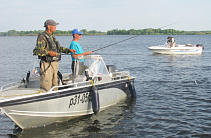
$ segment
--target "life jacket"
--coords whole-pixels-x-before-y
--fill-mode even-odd
[[[53,35],[53,41],[49,36],[49,35],[44,32],[39,35],[43,35],[47,40],[49,45],[49,47],[48,51],[52,51],[57,52],[57,56],[53,56],[53,57],[49,55],[40,57],[42,61],[43,60],[47,62],[58,61],[62,60],[61,59],[61,56],[59,48],[59,43]]]

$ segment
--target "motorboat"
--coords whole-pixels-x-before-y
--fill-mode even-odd
[[[165,45],[153,46],[149,47],[149,51],[150,49],[153,53],[158,54],[201,54],[203,50],[203,46],[198,44],[199,45],[190,45],[192,46],[186,45],[178,45],[174,47],[166,46]]]
[[[204,48],[203,44],[195,44],[197,45],[190,44],[182,45],[174,43],[174,44],[175,45],[171,46],[172,45],[167,43],[168,41],[163,45],[161,45],[148,47],[150,51],[151,50],[153,53],[158,54],[202,54],[202,52]],[[169,37],[167,38],[171,38],[173,37]]]
[[[40,66],[34,67],[33,71],[28,71],[26,77],[22,81],[22,83],[18,82],[12,83],[1,87],[0,96],[0,111],[5,114],[15,122],[19,127],[23,129],[35,127],[39,127],[51,124],[57,122],[67,121],[74,118],[81,116],[92,114],[96,114],[117,103],[128,96],[136,97],[136,93],[135,89],[134,84],[135,77],[130,77],[129,71],[118,71],[117,67],[113,65],[106,65],[103,59],[100,55],[90,55],[86,56],[81,56],[77,57],[77,61],[74,68],[74,73],[63,73],[65,74],[58,73],[58,86],[52,87],[49,91],[45,91],[40,88]]]

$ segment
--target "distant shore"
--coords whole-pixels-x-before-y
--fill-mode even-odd
[[[150,28],[146,29],[137,29],[139,30],[132,29],[128,30],[122,29],[116,29],[110,30],[106,32],[104,32],[93,30],[88,31],[85,29],[80,30],[85,33],[82,34],[84,35],[211,35],[211,31],[186,31],[182,30],[182,31],[171,29],[155,29]],[[0,36],[36,36],[40,34],[40,33],[44,31],[44,30],[25,31],[8,30],[10,31],[4,32],[0,32]],[[72,30],[65,31],[57,30],[56,30],[54,34],[56,36],[72,36]]]

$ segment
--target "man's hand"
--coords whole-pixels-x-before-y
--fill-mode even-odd
[[[53,51],[48,51],[48,54],[51,56],[57,56],[57,53]]]
[[[75,55],[76,51],[77,50],[72,49],[70,49],[70,52],[73,52]]]

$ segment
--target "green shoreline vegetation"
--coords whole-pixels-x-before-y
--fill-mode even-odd
[[[165,30],[159,29],[155,29],[150,28],[146,29],[137,29],[139,30],[132,29],[128,30],[122,29],[123,30],[117,29],[110,30],[106,32],[104,32],[93,30],[88,31],[85,29],[80,30],[85,33],[82,34],[84,35],[211,35],[211,31],[182,31],[171,29],[163,29]],[[45,30],[41,30],[35,31],[37,30],[31,31],[22,31],[10,30],[6,32],[0,32],[0,36],[36,36],[40,34],[40,33],[44,31]],[[54,35],[59,36],[72,36],[72,30],[65,31],[57,30],[54,33]]]

